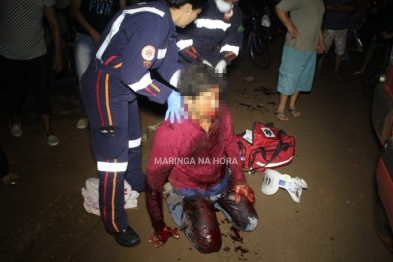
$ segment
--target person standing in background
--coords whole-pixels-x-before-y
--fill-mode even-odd
[[[279,77],[277,90],[280,93],[278,105],[274,112],[274,114],[279,121],[289,121],[284,112],[289,98],[289,102],[288,111],[295,117],[302,115],[295,105],[300,92],[307,92],[311,91],[315,69],[317,52],[320,55],[325,49],[321,27],[323,16],[325,9],[324,4],[322,0],[316,0],[312,1],[306,0],[300,0],[296,1],[288,0],[282,0],[276,7],[276,11],[279,18],[286,27],[288,31],[285,43],[283,50],[282,59],[279,71]]]
[[[334,40],[336,57],[334,70],[333,75],[337,80],[341,80],[343,78],[338,74],[338,70],[345,52],[346,42],[348,33],[349,21],[352,12],[355,8],[356,0],[330,0],[325,3],[326,12],[325,19],[323,25],[323,36],[326,49],[324,53],[320,57],[318,63],[318,69],[316,75],[322,74],[322,65],[327,52],[328,53]]]
[[[54,146],[59,143],[59,139],[53,135],[50,122],[51,108],[48,90],[47,49],[44,38],[43,17],[45,15],[51,29],[55,47],[52,70],[56,73],[60,72],[63,68],[61,37],[54,6],[55,0],[18,1],[12,0],[1,0],[0,5],[0,76],[4,79],[7,90],[7,106],[10,116],[10,129],[11,133],[14,137],[18,137],[22,135],[22,130],[19,116],[19,112],[23,104],[26,93],[26,79],[31,88],[44,128],[44,137],[49,145]]]
[[[75,23],[76,35],[74,47],[75,53],[75,60],[76,72],[79,83],[83,74],[86,70],[94,54],[95,45],[99,39],[106,26],[117,12],[126,7],[126,0],[117,0],[102,2],[91,0],[71,0],[71,13],[76,21]],[[77,128],[82,129],[86,128],[88,126],[88,122],[82,100],[80,101],[81,111],[81,116],[76,125]]]

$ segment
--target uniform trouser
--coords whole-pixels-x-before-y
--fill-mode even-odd
[[[81,93],[90,126],[91,137],[93,153],[97,161],[97,166],[99,173],[99,201],[101,216],[107,230],[111,232],[120,232],[128,227],[127,215],[124,209],[124,179],[131,185],[132,189],[139,192],[144,191],[145,185],[145,176],[141,167],[141,134],[139,120],[139,110],[135,95],[131,94],[129,88],[116,79],[101,71],[98,71],[96,82],[88,87],[82,87]]]
[[[7,108],[10,113],[19,113],[20,110],[24,102],[26,95],[26,80],[28,81],[39,113],[42,114],[51,114],[50,96],[48,90],[48,81],[47,60],[46,55],[29,60],[13,60],[0,56],[0,76],[4,79],[7,90]]]
[[[202,253],[210,253],[219,251],[222,244],[221,233],[214,209],[216,208],[222,211],[231,223],[240,230],[249,232],[254,230],[258,224],[258,216],[253,204],[248,201],[244,196],[241,196],[239,204],[235,203],[234,187],[230,184],[227,190],[223,193],[217,196],[210,197],[194,196],[180,196],[174,192],[169,195],[166,200],[170,212],[174,221],[182,230],[194,247]]]

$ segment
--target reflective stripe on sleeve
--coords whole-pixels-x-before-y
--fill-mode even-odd
[[[196,18],[195,23],[198,28],[202,28],[202,27],[210,29],[220,29],[224,31],[225,31],[232,25],[229,23],[225,23],[224,21],[220,20],[202,19],[197,19]]]
[[[193,45],[193,41],[192,39],[188,39],[186,40],[181,40],[176,43],[176,44],[179,49],[179,51],[189,46],[192,46]]]
[[[141,145],[141,138],[140,138],[133,140],[129,140],[129,148],[133,148],[137,147]]]
[[[116,172],[122,172],[127,170],[127,167],[128,163],[126,162],[122,163],[118,163],[102,162],[98,161],[97,163],[97,167],[98,171]]]
[[[156,8],[150,7],[142,7],[140,8],[128,10],[124,10],[120,16],[116,19],[112,25],[110,32],[109,32],[96,54],[96,58],[102,61],[101,59],[103,54],[105,51],[114,35],[118,32],[122,22],[127,14],[133,14],[141,12],[149,12],[154,13],[162,17],[166,14],[162,11]]]
[[[130,85],[129,86],[132,90],[136,92],[145,88],[152,83],[151,77],[150,76],[150,72],[147,72],[141,79],[140,81]]]
[[[233,46],[227,44],[223,46],[222,46],[220,50],[220,52],[226,52],[224,51],[232,52],[238,56],[239,51],[239,47],[237,46]]]
[[[157,59],[161,59],[165,58],[165,54],[166,56],[167,49],[159,49],[157,55]]]

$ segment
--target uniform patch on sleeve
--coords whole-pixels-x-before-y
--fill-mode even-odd
[[[147,46],[146,46],[142,49],[141,54],[144,60],[149,61],[153,60],[155,53],[155,48],[153,46],[149,45]]]
[[[238,29],[237,27],[237,32],[240,33],[244,31],[244,29],[243,25],[239,25]]]

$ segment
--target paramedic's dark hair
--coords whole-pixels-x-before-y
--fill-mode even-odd
[[[186,96],[197,97],[201,92],[205,92],[210,90],[213,86],[218,85],[220,90],[220,98],[224,91],[225,84],[223,83],[224,79],[222,74],[215,73],[215,70],[211,67],[205,64],[199,62],[195,62],[185,67],[181,72],[179,82],[177,88],[182,96]]]
[[[166,2],[169,8],[173,8],[178,9],[182,6],[188,3],[192,5],[192,8],[193,10],[202,8],[207,4],[208,0],[166,0]]]

